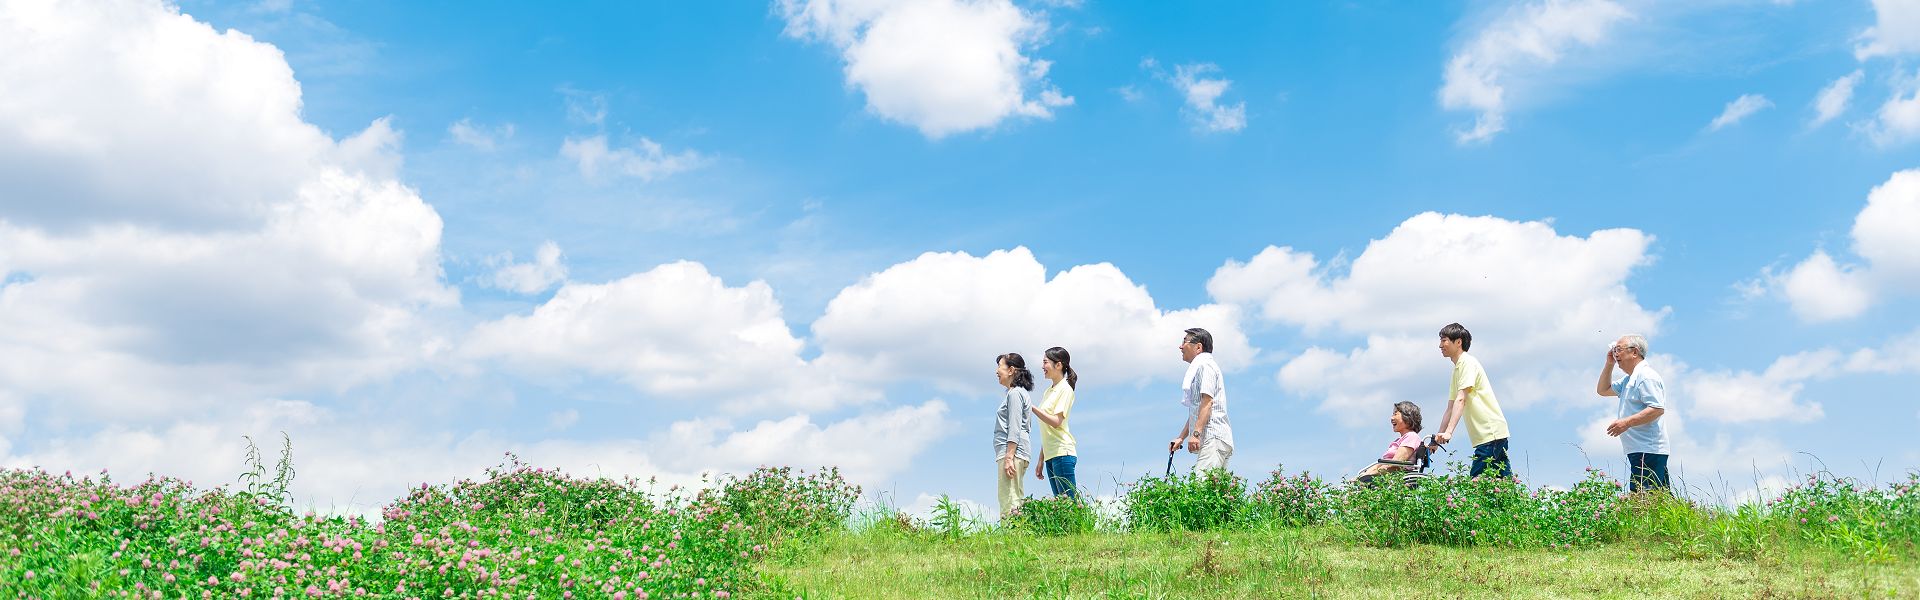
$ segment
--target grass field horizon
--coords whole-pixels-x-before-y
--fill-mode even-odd
[[[1226,471],[1128,481],[1103,502],[1031,497],[1011,518],[992,523],[944,495],[928,516],[915,516],[863,494],[831,468],[813,472],[767,467],[695,490],[634,478],[578,477],[508,458],[481,479],[422,485],[370,517],[296,511],[286,487],[297,474],[287,453],[272,466],[255,451],[235,484],[206,488],[159,476],[132,483],[21,468],[0,472],[0,502],[14,508],[0,524],[0,596],[24,598],[145,597],[918,598],[1402,597],[1415,590],[1451,597],[1916,597],[1920,590],[1920,470],[1884,487],[1819,472],[1764,501],[1725,505],[1658,494],[1625,494],[1609,475],[1595,469],[1571,489],[1532,488],[1511,480],[1444,475],[1417,485],[1356,486],[1276,469],[1257,485]]]

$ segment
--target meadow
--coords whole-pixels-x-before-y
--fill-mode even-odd
[[[639,479],[583,478],[507,458],[480,479],[421,486],[384,506],[378,519],[295,511],[286,489],[295,472],[287,454],[271,469],[253,452],[237,485],[205,488],[157,475],[133,482],[28,469],[0,471],[0,598],[271,598],[304,597],[470,598],[957,598],[1402,597],[1413,595],[1526,597],[1920,597],[1920,472],[1879,486],[1818,472],[1766,501],[1727,507],[1659,494],[1626,495],[1608,474],[1594,470],[1570,490],[1531,488],[1512,481],[1446,475],[1409,487],[1397,481],[1357,488],[1276,469],[1257,484],[1227,473],[1149,477],[1130,484],[1109,504],[1034,498],[1010,518],[990,525],[945,499],[930,518],[915,518],[883,505],[860,505],[861,491],[830,469],[764,468],[688,490]]]

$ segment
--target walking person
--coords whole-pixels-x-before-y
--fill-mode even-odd
[[[1194,471],[1199,472],[1216,469],[1225,470],[1233,451],[1233,437],[1228,415],[1223,375],[1213,355],[1213,338],[1207,330],[1199,328],[1185,329],[1179,348],[1183,360],[1189,363],[1182,381],[1182,405],[1187,408],[1186,419],[1180,432],[1169,444],[1170,453],[1182,447],[1197,455]]]
[[[1607,426],[1606,434],[1620,438],[1629,463],[1630,492],[1670,489],[1667,466],[1670,453],[1670,443],[1661,421],[1667,409],[1667,398],[1663,378],[1644,362],[1649,348],[1645,336],[1629,334],[1618,338],[1610,348],[1595,390],[1602,397],[1619,397],[1616,419]],[[1616,364],[1627,374],[1616,381],[1613,370]]]
[[[1001,518],[1005,519],[1018,505],[1025,496],[1022,475],[1030,462],[1029,450],[1031,435],[1030,391],[1034,385],[1033,377],[1025,366],[1023,357],[1015,352],[998,356],[995,361],[997,381],[1005,388],[1003,400],[996,413],[996,425],[993,442],[998,465],[998,499]]]
[[[1433,435],[1437,443],[1444,444],[1450,442],[1456,425],[1463,417],[1475,448],[1469,475],[1476,477],[1486,473],[1494,477],[1512,477],[1508,425],[1484,368],[1476,358],[1468,353],[1472,342],[1471,333],[1459,323],[1452,323],[1439,330],[1439,346],[1442,354],[1454,363],[1448,395],[1447,409],[1444,414],[1440,431]]]
[[[1063,347],[1053,347],[1045,351],[1042,364],[1044,376],[1052,383],[1044,394],[1042,403],[1030,410],[1041,422],[1043,462],[1035,467],[1036,478],[1044,478],[1049,484],[1055,496],[1077,497],[1075,470],[1077,461],[1075,441],[1068,427],[1068,421],[1075,399],[1077,376],[1071,365],[1071,357]]]

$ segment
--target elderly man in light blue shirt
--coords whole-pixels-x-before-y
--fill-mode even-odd
[[[1182,381],[1183,394],[1182,403],[1188,410],[1187,418],[1179,435],[1169,442],[1169,452],[1175,451],[1183,446],[1196,455],[1195,472],[1226,468],[1233,451],[1233,435],[1228,417],[1223,375],[1212,354],[1213,338],[1206,329],[1194,328],[1185,331],[1179,346],[1183,359],[1190,364]]]
[[[1631,492],[1670,488],[1667,467],[1671,443],[1660,421],[1667,409],[1668,399],[1663,380],[1660,375],[1644,363],[1648,350],[1647,340],[1639,334],[1629,334],[1619,338],[1610,348],[1595,391],[1602,397],[1619,397],[1616,419],[1608,425],[1606,434],[1620,438],[1628,458]],[[1616,364],[1627,374],[1616,381],[1613,371]]]

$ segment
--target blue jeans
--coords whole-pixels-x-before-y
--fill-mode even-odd
[[[1055,496],[1077,497],[1077,487],[1075,479],[1075,468],[1077,461],[1077,457],[1072,455],[1064,455],[1048,459],[1043,463],[1051,489]]]
[[[1511,466],[1508,452],[1509,444],[1509,438],[1503,438],[1475,445],[1470,476],[1477,477],[1490,470],[1490,476],[1497,477],[1507,477],[1512,475]]]
[[[1628,453],[1630,480],[1630,491],[1638,492],[1656,489],[1669,489],[1668,471],[1667,467],[1669,455],[1648,453]]]

